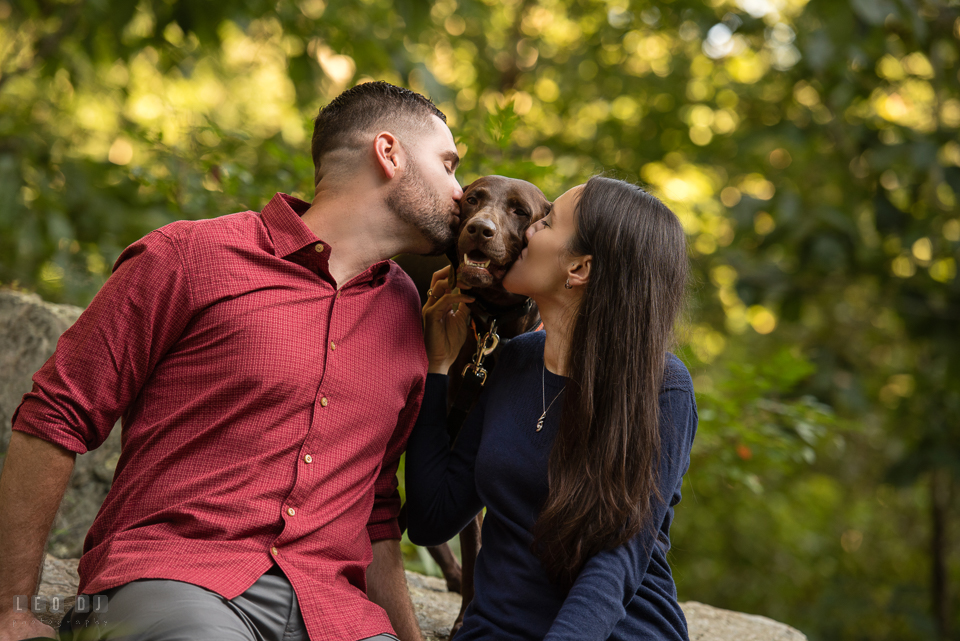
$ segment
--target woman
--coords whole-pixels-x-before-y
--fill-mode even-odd
[[[597,176],[559,197],[549,215],[526,230],[527,245],[504,279],[505,289],[534,298],[546,329],[514,339],[502,352],[495,375],[466,422],[452,451],[445,431],[446,374],[467,334],[467,318],[465,294],[447,291],[445,269],[434,275],[432,294],[424,308],[429,373],[422,411],[408,445],[406,471],[409,537],[415,544],[434,545],[452,538],[484,505],[487,509],[475,577],[476,596],[466,613],[457,641],[476,639],[688,639],[667,559],[668,535],[698,421],[690,376],[680,361],[667,351],[683,298],[687,265],[684,233],[676,216],[659,201],[632,184]]]

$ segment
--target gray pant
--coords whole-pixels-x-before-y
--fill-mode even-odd
[[[60,626],[60,640],[65,641],[98,641],[102,640],[147,641],[302,641],[309,639],[295,594],[288,580],[278,567],[274,566],[242,594],[231,600],[203,588],[187,583],[169,580],[139,580],[106,591],[108,611],[100,613],[92,612],[84,614],[69,611]],[[396,641],[392,635],[384,634],[372,637],[368,641]]]

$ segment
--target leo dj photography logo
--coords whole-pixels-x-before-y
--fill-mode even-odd
[[[29,611],[35,614],[51,613],[62,614],[66,611],[66,600],[72,597],[65,597],[60,595],[44,596],[37,595],[33,596],[17,595],[14,599],[14,610],[18,612],[25,612]],[[80,614],[91,613],[106,613],[108,609],[108,598],[104,595],[78,595],[74,604],[74,612]]]

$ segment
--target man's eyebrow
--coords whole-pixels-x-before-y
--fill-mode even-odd
[[[460,162],[460,158],[457,152],[451,151],[447,151],[443,153],[443,158],[445,162],[447,161],[451,162],[453,170],[456,170]]]

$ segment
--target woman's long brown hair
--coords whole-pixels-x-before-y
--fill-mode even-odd
[[[658,398],[674,325],[682,306],[687,274],[686,240],[679,220],[664,204],[632,183],[596,176],[587,182],[576,208],[576,236],[569,249],[572,256],[592,255],[591,271],[574,322],[567,369],[568,378],[560,426],[549,460],[549,493],[533,530],[535,551],[551,579],[568,590],[588,558],[603,550],[623,544],[648,527],[653,532],[660,526],[651,519],[654,502],[669,499],[659,495],[657,483],[660,452]]]

